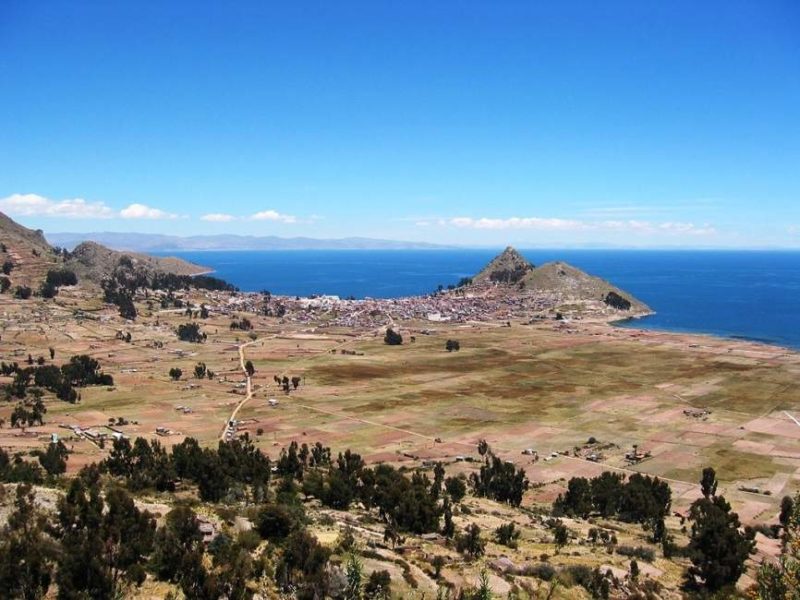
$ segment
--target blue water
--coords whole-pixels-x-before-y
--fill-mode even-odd
[[[657,311],[656,315],[636,322],[634,326],[676,331],[706,333],[750,339],[800,348],[800,252],[763,251],[668,251],[548,250],[521,250],[535,264],[553,260],[562,260],[608,280],[633,294]],[[341,296],[387,298],[428,293],[441,284],[446,286],[480,270],[499,250],[475,250],[328,251],[196,252],[169,253],[216,269],[216,275],[247,291],[267,290],[284,295],[334,294]]]

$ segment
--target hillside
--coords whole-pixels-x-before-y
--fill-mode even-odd
[[[0,263],[11,265],[6,269],[10,271],[7,277],[12,286],[31,286],[38,285],[45,276],[48,270],[56,267],[63,261],[46,240],[42,231],[29,229],[17,223],[0,211]]]
[[[530,271],[520,282],[520,286],[529,291],[544,291],[557,294],[565,300],[586,301],[601,300],[615,308],[622,310],[640,311],[649,312],[649,307],[627,292],[598,277],[594,276],[566,263],[558,261],[544,264]]]
[[[99,282],[119,265],[121,259],[128,257],[134,265],[148,273],[160,272],[181,275],[195,275],[208,272],[208,268],[174,257],[156,257],[138,253],[122,252],[112,250],[94,242],[84,242],[75,247],[66,263],[68,267],[74,270],[79,278],[95,282]]]
[[[0,212],[0,264],[6,264],[9,275],[0,275],[4,279],[9,279],[10,287],[27,286],[37,290],[50,269],[66,268],[75,272],[79,280],[98,283],[115,269],[123,257],[128,257],[134,265],[141,268],[148,273],[160,272],[182,275],[193,275],[208,272],[208,268],[173,257],[157,257],[136,253],[129,253],[112,250],[94,242],[84,242],[76,246],[72,252],[68,253],[50,245],[41,230],[34,230],[27,228]]]

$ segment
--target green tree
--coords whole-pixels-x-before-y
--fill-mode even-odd
[[[248,377],[252,377],[253,376],[255,372],[255,368],[253,363],[250,359],[245,362],[245,372],[247,373]]]
[[[558,502],[566,515],[583,518],[587,518],[593,509],[591,486],[588,480],[582,477],[574,477],[569,480],[567,490],[563,497],[559,496]]]
[[[0,531],[0,596],[7,598],[20,598],[27,600],[43,598],[50,587],[58,545],[44,532],[48,529],[47,519],[36,506],[34,493],[29,485],[17,485],[14,507],[5,526]]]
[[[166,515],[165,525],[157,530],[155,537],[153,554],[150,563],[150,567],[158,579],[174,582],[180,581],[185,561],[191,560],[193,554],[198,552],[202,553],[202,535],[199,528],[199,522],[193,510],[186,506],[177,506]]]
[[[463,554],[471,559],[477,558],[483,555],[485,550],[485,542],[482,538],[480,528],[477,524],[473,523],[466,528],[465,534],[461,534],[456,537],[456,549]]]
[[[445,481],[445,490],[452,500],[456,503],[460,502],[465,497],[467,488],[464,476],[458,476],[456,477],[448,477]]]
[[[256,528],[263,539],[272,540],[283,540],[302,525],[300,518],[288,507],[282,504],[268,504],[259,511],[256,521]]]
[[[39,462],[48,474],[54,476],[63,474],[66,470],[66,466],[68,458],[68,450],[60,440],[56,442],[48,444],[46,451],[38,453]]]
[[[112,580],[112,589],[120,590],[131,584],[139,586],[145,579],[144,565],[146,558],[152,551],[155,531],[155,520],[148,512],[138,510],[131,496],[121,488],[111,488],[105,495],[106,510],[103,514],[101,532],[104,550],[103,558]]]
[[[183,373],[181,368],[176,367],[172,367],[174,368],[170,368],[169,373],[170,378],[174,381],[180,380],[180,377],[181,379]]]
[[[513,549],[517,547],[517,542],[521,533],[512,521],[496,528],[494,532],[494,538],[497,543]]]
[[[402,335],[396,332],[391,328],[387,328],[384,338],[384,343],[388,345],[402,345],[403,341]]]
[[[702,470],[701,485],[701,490],[703,497],[708,499],[716,495],[718,484],[716,477],[715,470],[711,467],[707,467]]]
[[[701,485],[704,496],[693,503],[690,510],[692,525],[688,552],[692,565],[687,572],[691,582],[702,582],[705,588],[713,592],[735,584],[744,571],[745,562],[754,549],[754,533],[749,527],[743,531],[737,514],[731,511],[731,507],[724,497],[715,495],[717,484],[713,469],[708,468],[703,471]]]
[[[568,542],[569,538],[569,531],[565,525],[559,521],[556,524],[554,528],[554,543],[556,547],[557,554]]]
[[[784,529],[782,549],[778,564],[767,561],[762,562],[757,574],[756,593],[759,600],[797,600],[800,596],[800,492],[793,501],[789,498],[790,502],[782,502],[781,520]]]

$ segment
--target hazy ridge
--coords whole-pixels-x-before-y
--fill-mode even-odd
[[[222,250],[323,250],[346,249],[386,250],[393,249],[437,249],[451,247],[431,243],[389,240],[357,237],[330,239],[322,239],[305,237],[253,236],[231,234],[184,236],[158,234],[111,232],[95,232],[91,233],[46,233],[47,240],[52,244],[70,249],[85,241],[92,241],[116,250],[143,252]]]

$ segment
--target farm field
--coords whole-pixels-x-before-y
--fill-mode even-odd
[[[245,399],[245,379],[239,360],[239,346],[255,368],[251,396],[237,413],[237,433],[246,432],[273,459],[292,441],[330,445],[334,452],[354,447],[369,461],[416,467],[429,460],[443,460],[462,472],[472,470],[478,440],[485,439],[497,455],[523,466],[537,489],[526,495],[525,503],[551,502],[572,475],[592,476],[609,469],[644,472],[670,480],[676,511],[684,511],[698,494],[697,481],[703,466],[715,466],[726,495],[746,523],[773,520],[781,497],[795,492],[800,485],[800,427],[788,416],[800,414],[800,402],[795,395],[800,369],[799,356],[779,348],[705,337],[619,329],[597,322],[523,324],[395,322],[405,339],[401,346],[387,346],[378,330],[327,327],[326,321],[297,324],[251,314],[253,333],[229,330],[230,317],[212,316],[201,323],[208,340],[200,344],[179,342],[173,331],[188,319],[178,310],[143,312],[135,323],[122,323],[102,304],[75,320],[75,307],[82,303],[79,290],[62,296],[41,315],[22,303],[4,298],[5,326],[0,344],[3,359],[20,361],[55,351],[55,362],[81,352],[93,356],[114,379],[114,387],[85,387],[76,406],[46,397],[47,424],[25,430],[0,428],[0,446],[10,450],[37,448],[54,432],[71,443],[70,472],[103,457],[108,450],[86,439],[73,438],[66,426],[102,429],[110,424],[126,436],[158,438],[167,447],[191,435],[205,445],[217,445],[230,413]],[[286,394],[274,379],[285,376],[301,378],[297,388]],[[194,378],[196,364],[204,363],[214,378]],[[645,457],[633,463],[624,457],[635,447]],[[180,381],[172,381],[167,372],[175,366],[184,371]],[[446,352],[447,339],[459,340],[461,351]],[[11,405],[4,405],[0,414],[8,422]],[[539,459],[522,453],[527,449],[536,450]]]

